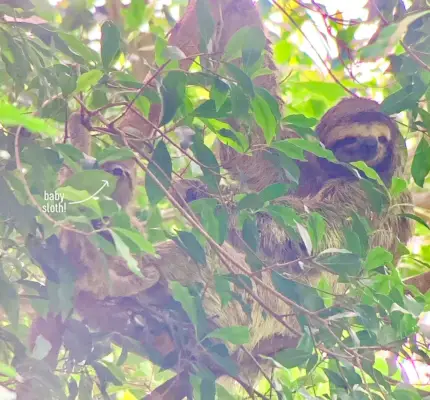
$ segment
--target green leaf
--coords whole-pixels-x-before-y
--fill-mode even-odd
[[[283,366],[288,369],[301,366],[307,362],[311,358],[312,354],[306,351],[297,349],[286,349],[278,353],[277,355],[273,358]]]
[[[415,108],[418,102],[427,90],[428,86],[423,83],[418,77],[415,77],[413,83],[407,86],[392,94],[385,98],[381,105],[381,111],[389,115],[399,113],[407,109]]]
[[[326,368],[323,369],[328,378],[330,383],[338,387],[340,387],[346,389],[348,388],[348,385],[341,375],[336,372],[333,371]]]
[[[243,152],[246,150],[247,145],[244,141],[240,139],[239,135],[233,131],[229,129],[228,129],[223,128],[215,132],[220,140],[221,142],[234,148],[236,151]]]
[[[261,54],[265,47],[266,43],[266,38],[263,31],[258,27],[254,27],[244,26],[233,34],[226,46],[223,57],[224,61],[230,61],[235,59],[242,55],[243,65],[246,67],[251,66],[260,58]]]
[[[196,8],[197,14],[197,19],[199,28],[200,36],[200,51],[204,53],[208,53],[208,45],[215,32],[215,23],[213,19],[211,11],[211,7],[208,0],[197,0]]]
[[[108,70],[116,59],[119,54],[121,37],[120,32],[117,26],[111,21],[105,21],[101,27],[101,57],[103,66],[105,70]]]
[[[91,194],[84,190],[78,190],[74,188],[69,186],[58,188],[57,192],[63,195],[65,200],[78,203],[80,207],[84,207],[93,211],[95,217],[102,217],[102,211],[98,202],[95,198],[91,198]],[[49,206],[54,204],[51,202],[47,202],[42,206],[45,211],[49,211]]]
[[[430,230],[430,225],[424,220],[420,217],[414,214],[406,213],[400,213],[399,216],[411,219],[416,221]]]
[[[320,248],[320,244],[323,240],[324,236],[326,232],[326,222],[322,216],[318,213],[314,212],[309,215],[308,219],[308,223],[307,225],[309,234],[311,238],[314,250]]]
[[[426,177],[430,171],[430,147],[427,136],[423,135],[417,147],[412,164],[411,171],[415,182],[418,186],[423,187]]]
[[[207,379],[202,379],[200,387],[201,399],[210,400],[215,400],[216,398],[216,389],[215,380]]]
[[[86,325],[80,321],[73,319],[68,319],[65,323],[65,330],[63,339],[63,343],[66,350],[70,352],[70,357],[76,362],[80,362],[85,361],[90,354],[92,349],[93,343],[91,334],[88,329]]]
[[[35,344],[31,354],[31,358],[32,357],[37,360],[42,360],[48,355],[52,348],[52,344],[46,339],[42,335],[38,335],[35,340]]]
[[[280,151],[290,158],[302,161],[306,161],[306,159],[304,155],[304,150],[291,143],[287,140],[282,140],[284,141],[280,141],[272,143],[271,147],[276,149]]]
[[[151,254],[155,254],[155,250],[152,244],[148,240],[144,238],[142,234],[125,229],[116,227],[112,229],[121,236],[125,237],[129,239],[135,243],[141,251]]]
[[[351,252],[357,255],[361,256],[365,253],[362,248],[361,246],[361,242],[359,236],[353,229],[349,227],[345,227],[343,230],[345,241],[345,248]]]
[[[290,124],[306,128],[310,128],[316,125],[318,121],[316,118],[309,118],[301,114],[294,114],[288,116],[284,118],[284,121]]]
[[[108,230],[112,236],[114,243],[119,255],[126,261],[129,268],[137,277],[145,278],[139,268],[139,265],[135,258],[131,255],[129,247],[125,244],[121,237],[113,230]]]
[[[311,255],[312,253],[313,248],[312,244],[312,240],[306,228],[302,225],[298,223],[297,222],[296,226],[303,243],[304,243],[308,255]]]
[[[264,49],[266,45],[266,38],[264,33],[260,27],[248,27],[243,46],[242,51],[242,59],[244,67],[248,68],[255,64],[259,60]]]
[[[379,58],[384,57],[389,54],[390,50],[404,37],[409,27],[413,22],[429,13],[429,10],[418,12],[414,12],[407,14],[398,22],[384,27],[379,34],[376,42],[363,48],[360,52],[360,56],[364,58]]]
[[[231,377],[235,377],[239,375],[238,367],[235,361],[229,356],[224,354],[228,354],[226,349],[224,345],[216,345],[209,349],[210,353],[210,357],[219,365],[221,366],[223,370],[227,372]],[[218,349],[224,350],[220,352]]]
[[[6,376],[10,378],[15,378],[17,374],[17,373],[14,367],[8,365],[1,362],[0,363],[0,374]]]
[[[15,286],[11,283],[2,270],[0,272],[0,305],[4,310],[8,316],[13,327],[17,327],[19,320],[19,298],[17,290]]]
[[[41,109],[40,114],[42,118],[48,118],[56,120],[56,121],[64,123],[66,121],[66,117],[69,113],[68,104],[64,98],[57,97],[43,104]]]
[[[204,144],[203,139],[201,135],[194,135],[194,141],[191,148],[197,160],[202,164],[201,166],[204,176],[205,183],[213,190],[218,190],[218,186],[221,178],[220,173],[220,168],[217,160],[215,156],[211,150]]]
[[[293,301],[297,304],[301,305],[310,310],[314,311],[322,309],[324,307],[324,303],[322,299],[315,288],[307,286],[295,281],[289,279],[275,271],[271,275],[273,284],[277,291]]]
[[[361,59],[373,59],[377,57],[379,58],[383,56],[387,55],[393,44],[390,40],[390,37],[395,34],[397,27],[393,24],[388,26],[387,26],[382,29],[378,38],[375,42],[367,46],[360,48],[358,54]]]
[[[337,253],[332,255],[326,254],[319,255],[315,260],[328,268],[329,268],[341,276],[357,276],[361,271],[361,262],[360,258],[356,255],[351,253]]]
[[[275,118],[277,122],[281,120],[281,114],[279,104],[277,100],[275,98],[269,91],[262,87],[255,87],[255,90],[256,94],[263,98],[269,106],[273,115]]]
[[[228,95],[229,90],[229,86],[224,82],[216,77],[214,84],[211,89],[210,96],[211,99],[215,101],[216,111],[220,111],[219,110],[226,100]]]
[[[384,265],[392,265],[393,261],[393,255],[382,247],[376,247],[371,250],[368,254],[365,263],[366,269],[370,271]]]
[[[82,41],[75,37],[74,35],[62,32],[59,32],[59,36],[69,45],[70,50],[84,58],[87,62],[91,62],[98,63],[100,60],[99,54],[95,51],[89,47]]]
[[[174,117],[179,107],[183,104],[185,93],[186,80],[186,76],[184,72],[180,71],[170,71],[163,80],[161,87],[161,93],[163,108],[163,114],[161,119],[160,126],[162,126],[170,122]]]
[[[242,231],[242,235],[243,239],[248,246],[254,251],[256,251],[258,247],[259,237],[258,229],[254,218],[249,218],[249,217],[244,220]]]
[[[108,147],[100,153],[98,155],[98,161],[100,165],[101,165],[107,162],[116,161],[122,161],[130,159],[134,157],[134,154],[132,150],[128,148],[124,147],[117,149],[119,148],[112,147]]]
[[[377,338],[378,339],[378,343],[383,346],[387,346],[391,343],[395,342],[399,339],[399,335],[398,334],[394,328],[388,325],[384,325],[378,333]]]
[[[166,46],[166,49],[165,47],[163,55],[166,59],[175,60],[182,60],[186,58],[186,56],[184,52],[178,47],[174,46]]]
[[[78,394],[78,386],[76,380],[72,377],[71,377],[68,383],[68,387],[69,395],[68,400],[75,400]]]
[[[196,238],[195,235],[190,232],[182,231],[178,231],[177,233],[180,241],[183,246],[182,246],[187,252],[197,263],[202,265],[206,265],[206,256],[204,248],[201,245]]]
[[[77,190],[85,190],[91,195],[104,186],[101,194],[109,196],[114,190],[116,183],[117,179],[111,174],[105,171],[101,170],[84,170],[79,172],[78,172],[72,176],[64,182],[63,187],[68,186],[72,187]],[[104,181],[107,181],[109,185],[108,186],[104,184]]]
[[[86,91],[92,87],[93,86],[97,84],[104,74],[102,71],[95,69],[78,76],[76,91]]]
[[[396,198],[407,189],[408,184],[406,180],[401,178],[395,177],[393,177],[392,182],[390,189],[390,192],[393,198]]]
[[[236,66],[234,64],[226,63],[225,62],[225,67],[229,75],[236,81],[246,94],[248,94],[252,99],[255,95],[254,86],[252,81],[250,77],[244,72]]]
[[[240,345],[248,343],[250,339],[250,335],[249,328],[245,326],[230,326],[232,327],[219,328],[209,333],[207,337],[210,338],[216,338],[228,341],[233,344]]]
[[[365,162],[361,161],[357,161],[355,162],[351,162],[350,164],[361,171],[365,173],[367,177],[374,180],[380,184],[381,186],[385,186],[384,182],[382,180],[377,172],[372,168],[368,166]]]
[[[149,164],[148,169],[157,179],[166,190],[168,190],[171,184],[172,164],[171,158],[166,146],[163,141],[160,141],[157,146],[154,152],[150,163]],[[145,178],[145,187],[149,201],[153,205],[155,205],[164,198],[165,194],[153,178],[148,173]]]
[[[287,139],[288,142],[304,150],[314,154],[319,157],[324,158],[330,161],[336,162],[337,161],[332,151],[327,149],[322,146],[320,142],[299,138],[293,138],[291,139]]]
[[[245,95],[245,91],[240,86],[236,85],[231,85],[231,100],[232,114],[237,118],[243,118],[247,116],[249,112],[250,105],[249,98]]]
[[[108,383],[112,383],[116,386],[121,386],[122,382],[110,371],[110,369],[98,362],[93,362],[91,365],[94,369],[100,381],[101,386],[104,388],[106,387]]]
[[[230,108],[229,102],[224,102],[219,110],[217,109],[215,101],[212,99],[205,101],[196,108],[194,112],[194,116],[201,118],[226,118],[229,116]]]
[[[286,195],[290,188],[290,185],[283,183],[276,183],[268,186],[259,193],[259,196],[262,202],[271,201],[282,196]]]
[[[380,185],[376,183],[366,179],[361,179],[360,184],[364,190],[370,202],[372,207],[377,213],[381,213],[388,204],[389,200],[387,194]]]
[[[170,290],[171,288],[173,298],[180,303],[183,309],[184,309],[194,326],[198,326],[198,314],[196,302],[195,297],[190,294],[189,288],[182,286],[179,282],[171,281],[169,283]]]
[[[81,374],[81,376],[79,382],[79,400],[92,400],[93,398],[93,386],[94,384],[92,379],[89,375],[85,374]]]
[[[340,85],[336,83],[324,82],[300,82],[292,85],[293,90],[297,87],[298,92],[305,90],[309,91],[313,96],[319,96],[325,98],[331,102],[335,102],[341,98],[347,95],[346,91]]]
[[[421,400],[422,398],[418,393],[414,387],[404,384],[399,384],[392,394],[393,399],[396,400]]]
[[[251,105],[255,120],[262,130],[267,144],[270,144],[276,135],[278,125],[269,105],[263,97],[257,94],[251,101]]]
[[[237,206],[237,210],[239,211],[245,209],[250,209],[257,210],[263,206],[264,204],[259,195],[255,193],[251,193],[251,194],[246,195],[238,202]]]

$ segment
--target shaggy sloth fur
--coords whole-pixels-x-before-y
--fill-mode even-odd
[[[89,324],[99,329],[119,332],[143,341],[145,347],[155,349],[162,358],[174,353],[175,360],[182,359],[181,368],[190,360],[212,364],[206,353],[194,339],[187,344],[179,343],[173,332],[185,329],[184,336],[193,336],[188,319],[171,296],[168,283],[175,281],[187,286],[198,283],[203,286],[202,304],[212,328],[241,325],[250,327],[250,341],[244,347],[254,355],[271,355],[282,348],[294,345],[298,337],[290,330],[300,331],[295,310],[280,297],[275,295],[271,272],[263,272],[255,279],[251,290],[239,286],[234,289],[250,307],[250,312],[246,313],[239,301],[232,301],[223,306],[215,287],[215,276],[223,274],[240,274],[253,272],[245,259],[235,225],[234,210],[230,210],[232,214],[231,241],[222,245],[222,250],[226,253],[220,255],[208,245],[207,252],[207,267],[200,266],[173,241],[167,241],[156,246],[157,256],[144,255],[139,261],[143,279],[131,273],[122,258],[102,255],[97,247],[86,237],[74,232],[63,231],[60,237],[61,247],[76,265],[79,275],[76,285],[76,308]],[[400,211],[409,200],[408,194],[404,194],[397,200],[391,199],[391,207],[380,214],[373,211],[359,179],[340,166],[332,167],[332,172],[339,167],[339,176],[328,179],[315,194],[309,193],[304,196],[294,194],[277,199],[275,203],[292,209],[303,218],[307,218],[309,211],[316,211],[325,218],[327,225],[325,236],[315,251],[343,247],[343,228],[349,225],[352,212],[368,217],[372,224],[371,246],[381,246],[395,251],[399,239],[404,242],[410,236],[410,225],[407,220],[396,215],[392,206],[397,205]],[[257,255],[268,264],[288,262],[300,255],[291,243],[288,233],[267,214],[259,213],[257,218],[260,235],[260,243]],[[327,277],[335,294],[344,293],[345,287],[336,283],[336,276],[307,265],[299,271],[292,267],[282,270],[290,279],[314,287],[323,274]],[[387,122],[391,130],[393,142],[383,142],[391,165],[390,176],[402,175],[401,155],[402,141],[398,130]],[[113,196],[123,207],[127,207],[132,195],[124,192],[125,187],[134,190],[133,163],[123,161],[116,164],[128,172],[120,175],[118,181],[121,191],[116,190]],[[230,349],[241,368],[242,373],[250,379],[258,369],[239,346],[231,345]],[[345,110],[341,116],[331,110],[326,115],[335,120],[334,125],[324,117],[317,130],[323,139],[331,135],[324,130],[339,126],[339,121],[348,120]],[[342,101],[338,107],[349,104],[367,104],[373,111],[378,107],[375,102],[363,99]],[[309,163],[325,163],[325,160],[311,159]],[[271,315],[268,310],[281,318],[288,328],[276,318]],[[101,166],[112,173],[112,165]],[[140,321],[137,327],[134,319],[137,314]],[[105,267],[107,261],[109,277],[106,276]],[[223,375],[215,365],[212,369]]]
[[[92,240],[78,233],[64,230],[61,234],[61,247],[75,264],[78,272],[76,287],[76,309],[92,326],[105,331],[115,331],[136,338],[163,357],[176,352],[175,361],[168,365],[182,371],[193,359],[213,366],[206,352],[196,339],[183,344],[174,332],[185,330],[187,337],[195,336],[186,315],[172,298],[170,287],[172,280],[185,285],[200,284],[204,289],[200,296],[211,328],[238,325],[249,326],[251,340],[244,346],[253,356],[270,355],[283,348],[294,346],[299,336],[296,332],[300,330],[296,315],[297,311],[274,288],[270,270],[253,276],[251,289],[244,285],[235,285],[235,291],[249,307],[249,313],[245,313],[239,301],[232,301],[223,306],[215,288],[215,276],[222,274],[251,274],[251,269],[245,260],[241,242],[238,238],[235,213],[232,208],[230,243],[224,243],[218,250],[208,245],[206,250],[207,266],[202,268],[172,240],[156,245],[156,256],[144,255],[138,261],[143,278],[131,273],[122,258],[102,255]],[[326,233],[315,252],[329,248],[343,248],[343,228],[349,225],[352,212],[367,217],[372,224],[371,246],[381,246],[395,251],[399,239],[403,242],[409,238],[411,229],[407,220],[398,216],[402,211],[402,204],[410,202],[409,195],[404,193],[398,199],[390,199],[391,205],[380,214],[374,212],[359,179],[344,168],[309,155],[308,162],[299,165],[302,177],[297,191],[274,202],[292,209],[306,221],[310,211],[318,212],[325,218],[327,225]],[[401,135],[390,119],[382,114],[377,103],[366,99],[347,99],[332,109],[322,118],[317,130],[320,140],[340,158],[349,161],[363,160],[380,172],[383,179],[388,185],[392,176],[403,176],[403,161],[401,155],[404,149]],[[222,145],[219,156],[223,167],[235,178],[245,177],[248,190],[258,191],[270,184],[285,181],[285,173],[265,159],[263,151],[254,151],[251,156],[236,153],[232,148]],[[210,0],[211,11],[217,24],[218,50],[222,53],[230,37],[243,26],[263,26],[252,0]],[[257,218],[260,240],[257,255],[268,264],[289,261],[300,255],[301,249],[292,244],[288,233],[267,214],[258,212]],[[172,32],[169,44],[180,48],[188,56],[199,53],[198,26],[196,12],[196,0],[191,0],[185,15]],[[117,162],[114,168],[110,165],[101,166],[113,174],[116,167],[123,170],[118,179],[119,189],[112,196],[123,208],[128,207],[135,185],[133,163]],[[334,293],[343,293],[344,287],[336,283],[336,276],[308,266],[303,272],[292,269],[283,271],[298,282],[314,286],[323,273],[331,283]],[[268,41],[265,56],[265,64],[274,74],[256,78],[255,84],[267,88],[277,99],[275,72]],[[245,375],[255,364],[239,346],[230,344],[230,350]],[[264,143],[261,129],[254,127],[251,145]],[[72,144],[89,153],[89,140],[84,139],[81,146],[71,134]],[[151,126],[144,125],[142,137],[152,137]],[[290,130],[281,130],[280,139],[295,136]],[[191,64],[191,56],[180,65],[185,69]],[[215,366],[211,369],[218,375],[226,373]],[[364,145],[372,152],[372,157],[365,156]],[[232,125],[240,129],[240,123],[230,121]],[[366,136],[370,136],[379,141],[377,145]],[[344,133],[352,126],[352,135]],[[78,131],[88,134],[81,126]],[[105,264],[109,272],[107,277]]]

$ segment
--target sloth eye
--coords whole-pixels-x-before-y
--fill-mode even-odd
[[[386,144],[388,141],[387,137],[383,136],[379,136],[378,139],[379,143],[384,144]]]
[[[119,167],[115,167],[112,171],[112,174],[115,176],[120,177],[124,175],[124,173],[123,169]]]
[[[357,142],[357,138],[353,137],[349,137],[347,138],[346,138],[340,141],[341,145],[351,145],[356,143]]]

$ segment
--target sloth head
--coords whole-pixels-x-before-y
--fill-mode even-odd
[[[109,161],[102,164],[101,167],[102,169],[116,177],[117,177],[117,181],[115,189],[111,196],[120,206],[124,208],[132,201],[136,178],[135,162],[132,158],[127,160],[117,161]]]
[[[322,118],[317,128],[317,133],[321,141],[328,149],[332,150],[336,158],[342,162],[364,161],[369,166],[376,170],[386,183],[390,183],[391,179],[398,164],[397,154],[401,136],[399,131],[394,122],[386,115],[380,111],[380,105],[374,100],[358,98],[348,98],[343,100],[325,114]],[[331,169],[337,168],[340,172],[341,167],[333,165]]]

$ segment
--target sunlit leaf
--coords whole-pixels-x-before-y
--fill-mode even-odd
[[[227,63],[225,65],[227,71],[232,78],[235,79],[243,91],[251,97],[255,96],[254,86],[249,76],[239,68],[233,64]]]
[[[140,271],[138,263],[135,258],[131,255],[129,247],[127,246],[119,235],[112,230],[110,230],[110,234],[111,234],[114,241],[115,246],[120,256],[125,259],[130,270],[137,276],[142,278],[144,277],[141,271]]]
[[[182,104],[185,93],[186,75],[181,71],[170,71],[162,81],[161,90],[161,94],[163,105],[163,113],[161,121],[160,126],[164,125],[171,121],[174,117],[178,109]]]
[[[211,332],[207,337],[220,339],[228,341],[231,343],[240,345],[241,344],[245,344],[249,342],[250,336],[249,328],[245,326],[230,326],[232,327],[219,328]]]
[[[393,261],[393,255],[382,247],[376,247],[371,250],[368,254],[365,263],[366,269],[371,270],[377,268],[384,265],[391,265]]]
[[[208,45],[214,33],[215,29],[215,23],[211,13],[211,8],[208,0],[197,0],[196,5],[197,16],[197,20],[199,28],[200,36],[200,49],[203,53],[208,51]]]
[[[286,368],[290,369],[291,368],[297,367],[302,365],[308,361],[312,354],[303,350],[295,349],[287,349],[281,351],[274,357],[276,361]]]
[[[184,248],[191,257],[198,263],[202,265],[206,265],[206,255],[204,249],[193,234],[189,232],[183,231],[178,231],[177,233],[180,241]]]
[[[96,85],[103,75],[103,72],[99,70],[94,69],[81,75],[78,79],[77,84],[76,90],[81,91],[86,91],[93,86]]]
[[[111,21],[105,21],[101,27],[101,57],[104,69],[108,70],[116,59],[119,53],[120,49],[120,45],[121,37],[120,32],[117,26]]]
[[[421,187],[423,187],[426,176],[430,173],[430,146],[428,138],[424,134],[420,141],[416,150],[411,169],[412,175],[416,184]]]
[[[152,156],[148,169],[156,178],[166,191],[170,186],[172,170],[172,162],[166,146],[163,141],[160,141],[157,146]],[[164,198],[165,194],[163,190],[150,174],[146,174],[145,187],[150,203],[155,205]]]

